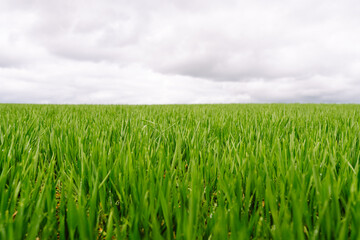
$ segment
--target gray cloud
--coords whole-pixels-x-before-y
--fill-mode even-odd
[[[0,10],[0,102],[75,103],[203,103],[226,102],[360,102],[360,48],[356,46],[360,40],[360,32],[356,31],[360,17],[360,3],[354,0],[334,1],[266,1],[262,0],[228,1],[224,2],[199,0],[169,1],[162,0],[148,1],[111,0],[105,1],[90,0],[64,1],[46,0],[35,1],[5,0]]]

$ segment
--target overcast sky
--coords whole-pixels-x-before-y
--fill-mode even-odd
[[[247,0],[243,1],[197,0],[8,0],[0,0],[0,103],[63,103],[138,104],[203,103],[293,102],[360,103],[360,0]]]

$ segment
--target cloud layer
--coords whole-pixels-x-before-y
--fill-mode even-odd
[[[169,1],[161,0],[147,1],[109,0],[105,1],[85,0],[70,1],[38,0],[4,0],[0,5],[0,90],[0,102],[53,103],[96,103],[129,104],[272,102],[360,102],[360,31],[356,31],[360,20],[360,2],[353,0],[336,1],[284,0],[267,1],[263,0],[228,1],[198,0]]]

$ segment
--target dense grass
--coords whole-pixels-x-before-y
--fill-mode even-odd
[[[0,239],[98,239],[140,238],[167,239],[227,239],[253,238],[296,239],[357,239],[360,235],[360,173],[359,169],[360,151],[360,105],[214,105],[172,106],[78,106],[0,105]]]

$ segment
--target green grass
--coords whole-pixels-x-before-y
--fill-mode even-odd
[[[214,105],[132,106],[0,105],[0,239],[109,239],[138,238],[167,239],[260,239],[266,238],[281,239],[356,239],[360,238],[360,105]]]

